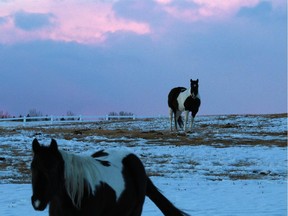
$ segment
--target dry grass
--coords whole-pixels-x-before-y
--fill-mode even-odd
[[[63,138],[67,140],[75,139],[79,140],[83,140],[88,137],[95,136],[100,136],[106,138],[102,140],[98,138],[98,142],[104,141],[108,142],[110,138],[113,139],[113,142],[117,142],[117,138],[123,142],[123,137],[129,139],[125,142],[130,142],[134,139],[143,139],[147,140],[147,144],[170,145],[175,145],[179,146],[188,145],[194,146],[201,145],[208,145],[222,147],[226,147],[238,145],[244,145],[259,146],[257,145],[287,147],[287,139],[277,139],[281,136],[284,137],[288,134],[285,132],[280,133],[274,132],[268,133],[270,132],[253,132],[248,135],[252,135],[257,137],[252,139],[244,136],[235,138],[231,137],[226,137],[224,138],[218,135],[228,133],[225,131],[226,127],[220,126],[215,133],[210,127],[205,130],[201,128],[196,128],[193,133],[174,132],[166,131],[156,131],[152,130],[148,131],[137,130],[121,129],[116,130],[100,129],[72,129],[62,128],[54,129],[56,128],[51,128],[35,129],[41,131],[40,134],[50,135],[55,138]],[[264,139],[260,137],[267,137],[265,136],[275,137],[275,139]],[[36,130],[33,128],[28,128],[25,130]],[[237,127],[233,127],[233,129],[237,129]]]

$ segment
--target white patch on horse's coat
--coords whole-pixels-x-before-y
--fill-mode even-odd
[[[34,201],[34,205],[36,209],[37,208],[40,206],[41,202],[41,201],[37,199],[37,200]]]
[[[72,154],[62,151],[60,151],[64,161],[65,167],[64,175],[66,183],[65,184],[68,193],[72,201],[75,206],[80,207],[81,203],[84,193],[84,186],[85,180],[94,195],[95,193],[95,188],[100,185],[101,182],[106,183],[115,191],[116,195],[116,200],[118,200],[125,188],[125,184],[124,179],[122,173],[123,166],[122,162],[125,157],[132,153],[126,150],[124,151],[114,150],[103,151],[109,155],[105,156],[97,157],[97,160],[90,156],[81,156]],[[100,163],[102,162],[96,160],[110,161],[110,166],[106,166]]]
[[[183,92],[181,92],[177,98],[178,106],[178,110],[182,112],[185,110],[185,106],[184,105],[185,101],[187,98],[188,97],[192,94],[190,94],[191,90],[190,88],[188,89]]]

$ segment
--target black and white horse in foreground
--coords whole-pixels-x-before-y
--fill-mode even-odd
[[[140,216],[144,202],[145,196],[147,196],[154,202],[164,215],[171,216],[179,216],[188,215],[175,207],[169,200],[160,193],[146,174],[143,164],[137,156],[126,150],[122,151],[113,150],[107,151],[102,150],[95,153],[90,156],[80,156],[59,150],[56,141],[52,139],[50,146],[46,146],[40,145],[37,139],[34,139],[32,145],[34,156],[31,164],[32,176],[32,184],[33,194],[31,198],[32,205],[35,210],[43,211],[49,203],[49,216]]]
[[[199,88],[199,80],[192,80],[191,78],[190,83],[190,87],[191,88],[187,89],[184,87],[178,87],[174,88],[169,92],[168,99],[168,105],[170,109],[170,129],[172,132],[172,124],[173,114],[174,116],[174,121],[176,131],[177,129],[177,122],[180,128],[184,127],[183,126],[183,122],[181,116],[182,112],[185,111],[184,131],[186,131],[186,124],[187,126],[189,112],[193,113],[192,114],[192,117],[190,127],[191,131],[194,121],[194,119],[199,109],[201,102],[200,96],[198,88]]]

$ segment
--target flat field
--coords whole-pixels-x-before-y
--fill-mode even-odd
[[[60,148],[79,154],[88,155],[98,150],[108,148],[128,148],[139,156],[145,165],[147,172],[154,182],[175,205],[193,215],[282,215],[287,215],[287,114],[277,114],[273,115],[240,115],[202,116],[196,117],[193,130],[187,133],[181,132],[170,132],[168,118],[133,120],[121,120],[80,123],[63,123],[54,125],[37,123],[28,124],[24,127],[6,123],[0,124],[0,215],[48,215],[47,211],[41,212],[35,212],[30,204],[31,188],[30,164],[32,157],[31,146],[32,140],[36,137],[40,143],[49,145],[51,138],[56,139]],[[156,206],[147,199],[144,207],[143,216],[161,215]]]

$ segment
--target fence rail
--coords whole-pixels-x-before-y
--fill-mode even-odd
[[[99,115],[92,115],[90,116],[86,115],[64,116],[57,116],[51,115],[49,116],[43,116],[31,117],[25,116],[21,117],[9,118],[0,118],[0,126],[6,123],[8,123],[16,125],[20,125],[22,124],[24,126],[35,123],[38,124],[50,124],[65,123],[76,122],[74,123],[81,122],[90,122],[105,121],[114,120],[129,119],[133,120],[140,119],[162,118],[167,117],[162,115],[154,116],[141,116],[133,115],[129,116]]]

